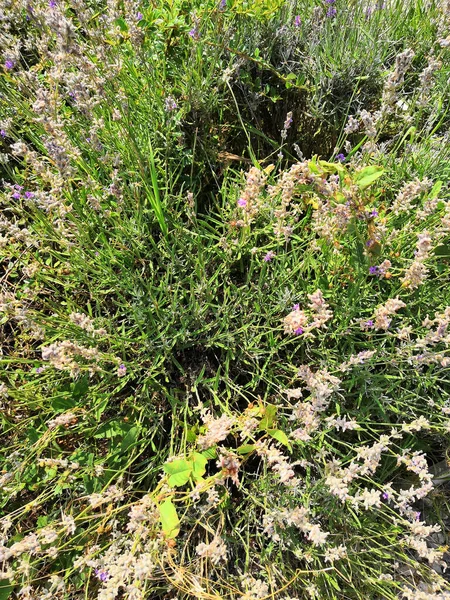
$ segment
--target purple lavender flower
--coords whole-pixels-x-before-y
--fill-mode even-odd
[[[382,497],[382,499],[387,500],[389,498],[389,494],[387,492],[383,492]]]
[[[247,205],[247,201],[243,198],[240,198],[237,203],[240,207],[245,207]]]
[[[298,327],[298,328],[294,330],[295,335],[299,335],[303,334],[304,330],[300,327]]]
[[[219,4],[219,10],[225,10],[227,5],[227,0],[221,0]]]
[[[136,15],[136,19],[137,21],[141,21],[144,17],[142,13],[138,12]]]
[[[265,262],[269,262],[275,257],[275,253],[273,251],[269,251],[264,257],[263,259]]]
[[[371,320],[368,320],[365,324],[366,327],[373,327],[374,325],[374,324],[373,320],[369,319]]]
[[[378,274],[379,270],[378,266],[371,266],[369,269],[369,273],[372,275],[374,275]]]
[[[123,377],[126,373],[127,370],[125,365],[124,364],[120,364],[122,365],[119,365],[117,373],[118,377]]]
[[[372,217],[377,217],[378,215],[378,211],[374,209],[374,211],[373,209],[369,216]]]
[[[335,2],[335,0],[326,0],[324,1],[328,4],[334,4]]]
[[[55,8],[57,6],[57,2],[54,0],[49,0],[49,4],[48,2],[50,8]]]
[[[194,27],[189,31],[189,36],[194,40],[198,40],[200,37],[200,32],[198,28],[198,23],[195,23]]]
[[[415,520],[418,521],[420,520],[421,512],[419,511],[415,513]]]
[[[296,311],[300,310],[300,305],[297,303],[293,305],[292,310],[292,311]]]
[[[5,135],[7,135],[5,130],[4,129],[0,129],[0,136],[4,138],[7,136]]]
[[[33,198],[34,197],[34,193],[29,191],[26,191],[25,194],[24,194],[27,199]]]
[[[42,372],[43,372],[44,368],[42,367],[37,367],[36,369],[36,373],[38,373],[38,374]]]
[[[335,7],[331,6],[328,10],[326,14],[327,17],[329,18],[333,18],[335,17],[337,13],[337,9]]]
[[[345,155],[343,153],[339,153],[338,155],[337,153],[336,159],[340,162],[341,162],[345,161]]]
[[[5,65],[4,65],[7,70],[9,70],[13,68],[15,63],[14,62],[13,60],[9,60],[9,59],[5,61]]]
[[[21,196],[20,192],[17,192],[17,191],[13,193],[12,196],[13,199],[18,200],[22,197]]]
[[[300,27],[302,23],[301,18],[299,15],[296,15],[294,21],[294,26],[296,27]]]
[[[174,99],[170,96],[168,96],[165,100],[165,109],[167,112],[171,112],[177,109],[177,104]]]
[[[97,568],[94,571],[96,576],[97,576],[100,581],[105,582],[109,579],[110,576],[109,575],[107,572]]]

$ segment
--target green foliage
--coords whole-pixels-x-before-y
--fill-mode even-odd
[[[313,597],[342,599],[396,598],[417,586],[429,590],[448,539],[449,340],[448,333],[450,238],[448,112],[449,99],[448,18],[439,2],[389,2],[370,11],[360,2],[170,0],[162,3],[38,1],[29,9],[17,3],[6,8],[0,103],[0,166],[4,180],[0,196],[1,447],[0,512],[5,579],[0,582],[0,599],[25,596],[29,585],[35,597],[73,599],[80,590],[90,600],[115,584],[123,598]],[[420,544],[410,544],[420,513],[427,524],[441,523],[443,534],[419,535]],[[402,513],[400,497],[432,480],[434,488],[420,490]],[[403,74],[396,58],[409,47],[415,52]],[[400,303],[383,326],[383,306],[395,299]],[[349,488],[339,496],[333,477]],[[449,585],[439,578],[443,595]]]

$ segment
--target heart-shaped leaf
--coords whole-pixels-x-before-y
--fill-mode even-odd
[[[168,482],[171,487],[179,487],[185,485],[189,480],[191,476],[193,468],[193,464],[183,459],[180,459],[164,464],[163,468],[166,473],[170,475]]]

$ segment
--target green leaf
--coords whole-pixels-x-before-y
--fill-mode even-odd
[[[439,180],[433,186],[429,194],[429,198],[432,199],[436,198],[438,195],[442,187],[443,183],[443,182]]]
[[[162,527],[163,532],[167,539],[171,539],[176,537],[180,531],[179,520],[175,507],[170,499],[166,499],[159,507],[160,515],[160,520]]]
[[[202,452],[202,455],[209,460],[217,458],[217,454],[215,448],[213,447]]]
[[[189,480],[191,476],[193,469],[193,464],[183,459],[179,459],[162,465],[165,472],[170,475],[168,482],[171,487],[179,487],[185,485]]]
[[[274,405],[269,404],[264,407],[264,411],[262,421],[261,419],[259,430],[263,430],[267,429],[271,427],[275,419],[277,409],[278,408]]]
[[[186,434],[186,438],[188,442],[192,443],[196,441],[198,433],[198,428],[197,426],[193,426],[187,430]]]
[[[77,404],[76,399],[71,397],[57,396],[51,400],[51,405],[54,411],[66,410],[74,408]]]
[[[342,164],[338,163],[332,163],[325,161],[319,160],[319,165],[329,172],[334,172],[336,171],[340,173],[345,173],[346,171],[345,167]]]
[[[204,475],[206,471],[207,458],[200,453],[194,452],[192,459],[193,466],[192,470],[193,476],[196,481],[200,479]]]
[[[48,523],[48,517],[43,515],[42,515],[37,518],[37,525],[39,528],[42,527],[46,526]]]
[[[99,421],[104,411],[105,411],[109,401],[109,396],[105,394],[100,395],[97,399],[96,397],[95,404],[93,409],[93,413],[97,421]]]
[[[286,433],[281,430],[277,429],[268,429],[267,432],[269,435],[281,443],[285,446],[290,450],[292,450],[292,448]]]
[[[126,21],[122,18],[118,18],[114,20],[114,25],[118,26],[122,32],[126,32],[128,31],[128,27]]]
[[[356,174],[354,180],[357,186],[363,189],[368,187],[379,178],[384,174],[384,169],[379,166],[369,166],[364,168]]]
[[[11,584],[10,586],[9,580],[3,579],[4,580],[0,580],[0,600],[7,600],[10,596],[14,588]]]
[[[72,390],[72,394],[75,399],[77,399],[81,397],[87,393],[89,386],[89,380],[87,376],[80,378],[73,386]]]
[[[250,453],[255,450],[255,445],[250,444],[246,444],[237,448],[236,452],[241,455],[249,454]]]
[[[118,436],[125,435],[131,429],[132,425],[124,423],[120,421],[111,421],[101,425],[97,430],[93,438],[101,439],[106,438],[112,438]]]

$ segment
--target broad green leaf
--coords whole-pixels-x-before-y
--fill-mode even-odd
[[[114,25],[118,27],[119,27],[122,32],[127,32],[128,30],[128,26],[126,22],[123,18],[118,18],[114,20]]]
[[[278,408],[274,405],[269,404],[264,407],[263,417],[260,423],[259,429],[264,430],[270,428],[275,420],[275,416]]]
[[[160,515],[160,520],[162,527],[163,532],[166,537],[170,539],[175,538],[178,534],[180,530],[180,522],[175,507],[170,499],[166,499],[159,507]]]
[[[354,180],[357,186],[363,189],[368,187],[379,178],[384,174],[384,169],[379,166],[369,166],[364,168],[356,174]]]
[[[284,445],[290,450],[292,450],[292,448],[286,433],[281,430],[277,429],[268,429],[267,432],[269,435]]]
[[[56,397],[51,400],[51,405],[54,411],[66,410],[74,408],[77,404],[77,400],[73,397],[65,397],[61,395]]]
[[[217,453],[214,447],[212,447],[202,452],[202,454],[206,459],[211,460],[217,458]]]
[[[163,468],[166,473],[170,475],[168,482],[170,486],[175,487],[179,487],[185,485],[189,480],[191,476],[193,468],[193,464],[183,459],[179,459],[165,464],[164,463]]]
[[[0,600],[8,600],[14,588],[14,586],[10,585],[9,580],[3,579],[4,580],[0,580]]]
[[[131,429],[132,425],[119,421],[115,420],[102,424],[97,430],[93,438],[100,438],[98,439],[107,438],[112,438],[118,436],[124,436]]]
[[[75,399],[77,399],[81,397],[86,394],[89,388],[89,380],[87,376],[83,376],[85,377],[82,377],[73,384],[72,390],[72,394]]]
[[[193,466],[192,471],[194,479],[197,481],[205,474],[206,470],[207,458],[200,453],[194,452],[192,459]]]
[[[188,442],[192,443],[196,441],[198,433],[198,427],[194,426],[190,428],[189,428],[186,433],[186,438]]]

